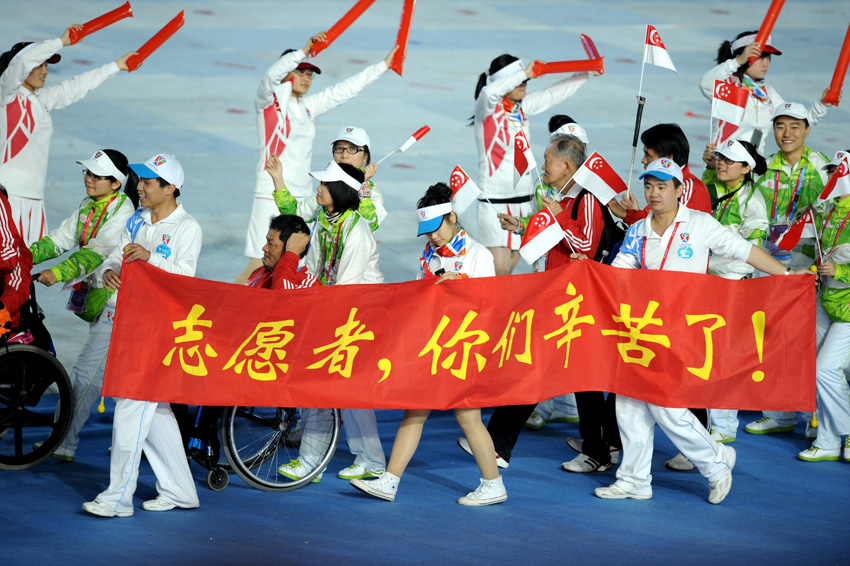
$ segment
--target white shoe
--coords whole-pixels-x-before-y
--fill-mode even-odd
[[[491,480],[486,480],[482,478],[478,487],[472,492],[458,499],[459,505],[472,506],[483,506],[495,504],[503,502],[507,500],[507,494],[501,476]]]
[[[625,488],[623,484],[618,481],[610,486],[597,488],[593,491],[597,497],[607,499],[627,499],[646,500],[651,499],[652,495],[651,487],[647,493],[641,493],[633,492]]]
[[[473,455],[472,451],[467,439],[464,437],[459,437],[457,442],[461,449],[465,451],[468,454]],[[506,469],[509,467],[509,463],[496,453],[495,455],[498,468]]]
[[[84,503],[82,505],[83,510],[93,515],[107,518],[118,517],[128,517],[132,516],[133,512],[122,512],[120,513],[115,511],[110,507],[103,503],[97,500]]]
[[[725,499],[731,489],[732,481],[732,469],[734,468],[736,461],[736,453],[734,449],[730,447],[726,447],[732,451],[729,460],[730,471],[722,478],[715,482],[709,482],[710,490],[708,501],[713,504],[719,504]]]
[[[843,450],[843,457],[845,461],[850,461],[850,435],[848,435],[845,440],[845,442]]]
[[[736,438],[735,436],[727,436],[717,430],[711,430],[710,435],[713,440],[719,443],[730,443],[735,442]]]
[[[290,479],[297,480],[302,478],[309,474],[312,470],[307,469],[301,462],[300,459],[294,459],[287,464],[283,464],[278,468],[277,473]],[[321,480],[321,474],[313,479],[311,483],[319,483]]]
[[[792,425],[781,425],[771,418],[769,417],[763,417],[745,426],[745,431],[752,434],[769,434],[776,433],[793,432],[796,428],[796,424]]]
[[[838,461],[842,451],[838,448],[829,450],[819,448],[813,445],[811,447],[799,453],[797,457],[801,460],[813,462],[822,461]]]
[[[400,479],[395,475],[385,472],[379,478],[372,480],[365,480],[357,478],[350,480],[351,485],[363,492],[383,500],[390,501],[394,501]]]
[[[686,457],[681,453],[678,453],[675,457],[665,462],[665,467],[674,471],[692,471],[697,467]]]
[[[579,418],[577,414],[573,414],[567,413],[557,409],[554,409],[551,414],[546,420],[546,423],[574,423],[579,422]]]
[[[527,421],[526,420],[525,426],[534,430],[538,430],[546,425],[546,420],[539,412],[535,410],[531,414]]]
[[[567,444],[570,448],[579,453],[582,453],[583,440],[572,437],[568,437],[566,441]],[[611,463],[613,465],[617,465],[619,462],[620,454],[621,450],[612,446],[610,447]]]
[[[612,466],[611,462],[604,464],[600,463],[586,454],[580,453],[572,460],[568,462],[563,462],[561,465],[562,470],[577,473],[586,473],[601,472],[609,470]]]
[[[377,478],[385,471],[383,470],[377,470],[373,471],[367,469],[363,466],[356,464],[352,464],[352,465],[342,470],[338,473],[338,478],[348,480],[354,479]]]
[[[170,511],[178,506],[160,495],[154,499],[143,502],[141,506],[143,510],[150,511]]]
[[[66,462],[73,462],[75,457],[75,450],[70,450],[66,448],[62,445],[59,445],[50,456],[50,457]],[[43,442],[40,441],[33,444],[33,449],[36,450],[42,446]]]

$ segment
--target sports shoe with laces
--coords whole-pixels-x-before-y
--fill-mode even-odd
[[[586,454],[580,453],[573,460],[561,463],[561,469],[564,471],[578,473],[583,473],[602,472],[611,469],[612,465],[610,461],[607,463],[600,463],[596,460]]]
[[[551,414],[546,420],[546,423],[575,423],[579,422],[579,417],[576,415],[570,414],[557,409],[554,409]]]
[[[178,506],[164,497],[160,495],[154,499],[143,502],[141,506],[143,510],[150,511],[155,511],[159,512],[172,510]]]
[[[354,479],[375,478],[380,476],[385,470],[379,470],[371,471],[360,465],[356,464],[353,464],[345,468],[338,473],[338,478],[348,480]]]
[[[651,487],[646,493],[640,493],[634,492],[629,489],[622,483],[618,481],[607,487],[600,487],[595,489],[594,493],[597,497],[607,499],[627,499],[646,500],[651,499],[652,495]]]
[[[686,457],[681,453],[678,453],[675,457],[665,462],[665,467],[674,471],[692,471],[697,467]]]
[[[458,499],[459,505],[472,506],[483,506],[495,504],[503,502],[507,500],[507,494],[501,476],[491,480],[486,480],[482,478],[478,487],[472,492]]]
[[[470,455],[473,455],[472,451],[467,439],[464,437],[459,437],[457,442],[461,449]],[[507,469],[509,467],[509,463],[496,453],[496,462],[498,467],[503,469]]]
[[[312,471],[308,469],[297,458],[292,460],[287,464],[283,464],[278,468],[277,473],[290,479],[297,480],[303,478]],[[319,483],[321,480],[321,474],[312,480],[312,483]]]
[[[818,429],[816,425],[814,427],[811,422],[806,422],[805,437],[808,440],[815,440],[817,437],[817,433]]]
[[[546,420],[539,412],[535,410],[531,414],[527,421],[526,420],[525,426],[534,430],[538,430],[546,425]]]
[[[383,500],[390,501],[394,501],[400,479],[396,476],[387,472],[385,472],[376,479],[372,480],[367,480],[356,478],[350,480],[351,485],[363,492]]]
[[[839,448],[828,450],[822,449],[812,445],[811,447],[801,452],[797,455],[798,459],[811,462],[824,461],[838,461],[841,454],[841,448]]]
[[[582,453],[583,440],[572,437],[568,437],[566,440],[567,445],[572,449],[578,453]],[[620,454],[621,450],[612,446],[610,447],[611,463],[613,465],[617,465],[619,462]]]
[[[736,438],[735,436],[728,436],[716,430],[711,430],[710,435],[713,440],[719,443],[730,443],[735,442]]]
[[[713,504],[718,504],[724,500],[730,491],[732,483],[732,469],[734,469],[737,455],[735,450],[730,447],[726,447],[726,449],[731,451],[729,458],[729,472],[719,480],[713,482],[709,482],[710,490],[708,501]]]
[[[782,426],[770,417],[762,417],[756,421],[745,426],[745,431],[752,434],[769,434],[776,433],[793,432],[796,428],[796,424],[794,425]]]
[[[128,517],[132,516],[133,512],[115,512],[112,508],[97,500],[89,502],[82,503],[83,510],[93,515],[107,518],[118,517]]]

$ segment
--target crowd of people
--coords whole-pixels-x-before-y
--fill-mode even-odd
[[[747,89],[750,95],[741,125],[718,122],[702,156],[706,167],[700,179],[689,170],[690,143],[676,123],[657,124],[642,132],[644,209],[630,191],[604,203],[572,179],[587,158],[591,134],[567,114],[552,114],[539,183],[531,175],[514,180],[514,136],[529,129],[528,117],[548,111],[579,91],[593,73],[576,73],[541,91],[527,91],[534,67],[507,53],[494,58],[475,86],[472,128],[480,157],[478,183],[483,193],[473,236],[459,224],[449,185],[433,181],[417,204],[417,236],[426,236],[417,277],[452,286],[451,280],[511,275],[532,214],[549,208],[563,232],[563,239],[535,263],[535,271],[553,270],[581,260],[604,262],[616,267],[706,273],[732,280],[793,274],[818,277],[817,342],[817,414],[802,414],[812,446],[797,455],[804,461],[850,460],[850,394],[844,370],[850,357],[850,232],[842,233],[850,214],[849,195],[821,199],[829,175],[850,165],[850,150],[836,152],[833,159],[805,145],[812,127],[826,115],[829,104],[817,100],[810,108],[784,99],[765,80],[773,56],[782,55],[769,38],[761,45],[752,30],[720,45],[716,67],[707,72],[698,85],[709,99],[716,79]],[[89,335],[73,369],[74,415],[68,435],[52,456],[72,463],[80,440],[80,433],[100,393],[124,262],[144,261],[168,272],[193,276],[201,249],[202,229],[178,200],[186,177],[177,156],[161,152],[136,165],[117,149],[98,148],[90,158],[81,160],[86,195],[57,230],[48,231],[44,214],[44,187],[52,124],[49,111],[69,105],[126,67],[129,55],[54,86],[44,86],[49,64],[59,61],[61,48],[70,44],[71,25],[60,38],[36,43],[18,43],[0,57],[0,94],[3,153],[0,168],[0,272],[4,276],[0,317],[7,341],[27,342],[27,329],[18,326],[33,266],[68,254],[60,263],[33,275],[41,285],[63,283],[70,292],[68,308],[89,324]],[[344,124],[332,140],[326,168],[310,172],[317,117],[357,96],[386,73],[395,54],[316,94],[311,87],[322,71],[308,55],[321,32],[299,49],[285,51],[261,78],[255,103],[259,143],[253,206],[244,249],[250,261],[236,283],[291,292],[312,286],[383,283],[375,233],[387,217],[366,130]],[[479,408],[454,410],[463,435],[458,446],[474,457],[481,474],[479,486],[457,502],[477,507],[507,500],[503,477],[524,428],[538,429],[552,422],[579,422],[580,437],[566,440],[577,456],[561,465],[567,473],[598,473],[617,467],[614,484],[594,490],[599,498],[650,499],[653,428],[657,423],[681,452],[665,464],[676,471],[698,470],[709,482],[709,502],[719,504],[731,490],[738,422],[736,411],[705,408],[668,408],[602,391],[570,394],[536,404],[496,407],[485,428]],[[143,510],[163,511],[200,505],[177,421],[170,404],[119,398],[115,406],[108,488],[82,508],[99,517],[130,517],[142,451],[156,474],[158,497],[142,504]],[[373,409],[348,410],[341,413],[354,463],[336,474],[367,494],[393,502],[402,476],[418,445],[429,410],[406,410],[387,462]],[[743,429],[752,434],[788,433],[797,429],[797,413],[767,413]],[[816,236],[787,251],[776,244],[796,218],[814,212]],[[303,441],[298,458],[279,467],[278,473],[294,480],[314,470],[319,456]],[[326,433],[319,421],[302,431],[305,438]],[[764,157],[771,135],[778,150]]]

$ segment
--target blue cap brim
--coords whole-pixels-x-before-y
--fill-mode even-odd
[[[653,176],[664,181],[676,178],[675,175],[658,171],[648,171],[639,176],[639,180],[641,180],[647,176]]]
[[[141,178],[148,179],[156,178],[160,178],[160,176],[146,165],[144,164],[130,164],[129,167],[132,170]]]
[[[435,218],[429,219],[431,220],[420,221],[418,225],[418,236],[436,231],[441,226],[444,216],[442,215]]]

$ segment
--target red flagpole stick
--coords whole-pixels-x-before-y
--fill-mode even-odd
[[[769,9],[758,32],[754,42],[759,43],[762,49],[763,49],[767,40],[771,33],[775,23],[782,8],[785,0],[773,0]],[[758,57],[749,57],[749,63],[751,66]]]
[[[182,11],[167,24],[139,49],[136,55],[131,56],[127,62],[129,72],[136,70],[146,59],[150,55],[171,37],[179,29],[184,25],[185,21],[184,11]]]
[[[326,32],[326,40],[316,42],[312,45],[310,56],[314,57],[332,43],[356,20],[373,4],[375,0],[359,0],[343,17]]]
[[[83,24],[81,31],[74,28],[70,29],[70,39],[72,46],[85,37],[125,18],[133,16],[131,4],[128,2],[116,9],[100,16],[84,24]]]
[[[838,107],[839,103],[841,90],[850,62],[850,27],[849,25],[839,56],[831,82],[826,95],[822,101],[826,103],[831,103]]]
[[[604,58],[598,57],[593,59],[572,61],[548,62],[535,61],[533,69],[533,77],[537,77],[545,74],[573,72],[594,71],[604,74]]]
[[[406,53],[415,6],[417,0],[405,0],[398,32],[396,44],[399,48],[390,64],[389,69],[394,71],[401,76],[404,62],[406,57]]]
[[[600,58],[598,51],[594,43],[590,37],[584,34],[581,34],[581,41],[589,59],[593,59]]]

